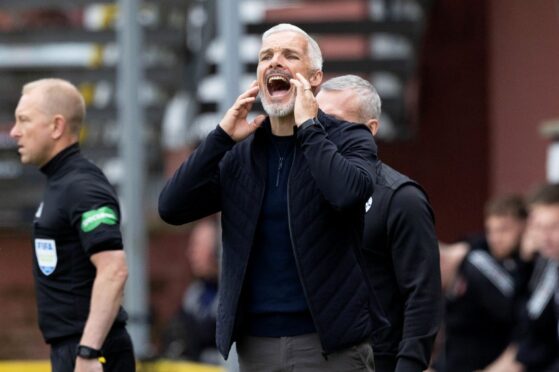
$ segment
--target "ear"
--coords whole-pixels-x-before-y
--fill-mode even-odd
[[[378,120],[379,119],[370,119],[365,123],[368,128],[369,128],[373,135],[374,136],[376,135],[379,129],[380,124]]]
[[[317,70],[313,72],[312,72],[309,79],[309,83],[311,84],[311,87],[317,87],[321,84],[323,76],[323,72],[321,70]]]
[[[52,130],[51,137],[56,140],[57,140],[63,136],[67,130],[67,124],[66,120],[63,115],[57,114],[53,117],[53,123],[52,121],[53,128],[53,132]]]

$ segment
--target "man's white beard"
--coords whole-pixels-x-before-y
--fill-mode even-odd
[[[262,105],[266,113],[271,117],[285,117],[290,115],[294,112],[295,100],[295,96],[292,96],[290,100],[286,103],[273,103],[268,101],[267,97],[261,94],[261,99]]]

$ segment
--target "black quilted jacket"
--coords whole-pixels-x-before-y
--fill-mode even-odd
[[[311,314],[325,354],[351,346],[368,339],[371,335],[374,322],[386,322],[377,312],[379,307],[363,272],[359,249],[362,237],[364,205],[373,190],[374,165],[376,160],[376,144],[365,126],[339,122],[321,112],[319,116],[320,124],[296,132],[297,143],[288,183],[288,209],[290,233],[297,267]],[[159,201],[159,213],[163,220],[171,224],[184,224],[221,210],[223,250],[216,337],[218,349],[226,358],[235,337],[235,326],[239,318],[239,301],[265,188],[266,167],[265,142],[266,131],[270,131],[270,125],[267,119],[262,127],[242,142],[236,143],[218,126],[178,170],[162,190]]]

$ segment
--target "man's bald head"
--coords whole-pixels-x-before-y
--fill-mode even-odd
[[[63,79],[51,78],[47,78],[31,82],[23,86],[22,91],[22,95],[33,93],[39,93],[42,98],[41,107],[46,114],[53,115],[60,115],[64,117],[69,126],[70,131],[72,135],[78,135],[81,126],[85,118],[85,102],[83,97],[77,88],[71,83]]]

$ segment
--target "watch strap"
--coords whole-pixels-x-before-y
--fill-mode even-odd
[[[102,357],[102,353],[101,350],[95,349],[88,346],[83,345],[79,345],[77,346],[76,355],[78,356],[85,359],[96,359]]]
[[[309,119],[308,119],[301,124],[298,129],[300,131],[304,130],[309,127],[314,125],[317,124],[317,120],[315,118],[311,118]]]

